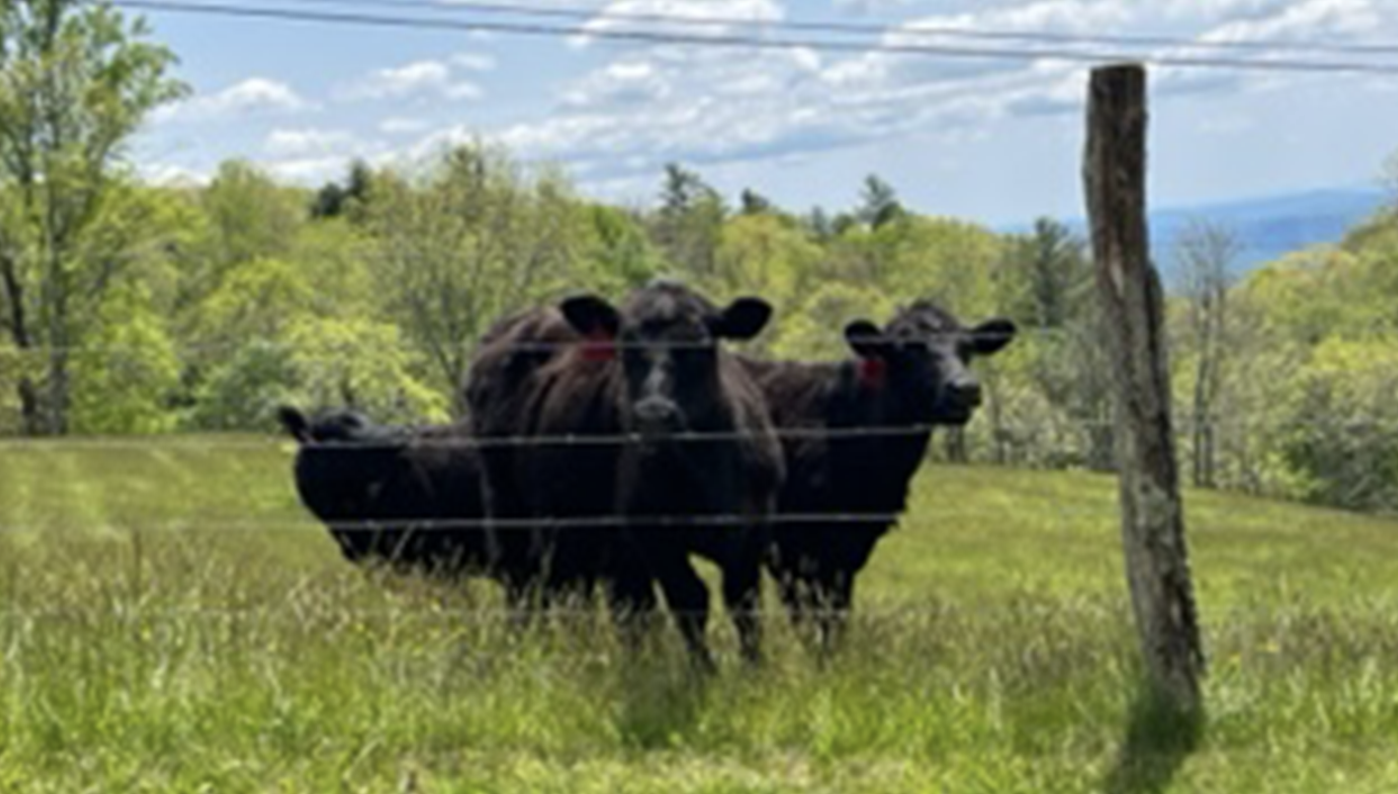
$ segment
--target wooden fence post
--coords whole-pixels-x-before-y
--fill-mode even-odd
[[[1162,290],[1159,276],[1150,260],[1146,211],[1146,74],[1143,66],[1131,64],[1094,68],[1090,79],[1084,180],[1099,298],[1103,308],[1103,338],[1115,371],[1116,448],[1126,568],[1135,617],[1151,684],[1178,707],[1193,710],[1200,706],[1200,679],[1205,665],[1200,638],[1186,545],[1171,416],[1171,391],[1164,339]]]

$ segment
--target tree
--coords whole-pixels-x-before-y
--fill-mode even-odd
[[[1018,272],[1017,281],[1023,286],[1023,302],[1028,304],[1017,312],[1023,320],[1041,329],[1061,329],[1073,318],[1080,315],[1091,296],[1092,274],[1084,249],[1084,244],[1063,224],[1048,218],[1038,218],[1030,235],[1012,237],[1010,255]]]
[[[356,216],[368,198],[372,176],[372,171],[364,161],[356,159],[351,166],[344,185],[334,181],[326,183],[316,194],[311,205],[311,217],[315,219],[335,218],[347,215]]]
[[[1228,297],[1231,279],[1230,271],[1241,251],[1241,244],[1236,235],[1226,227],[1205,221],[1194,221],[1186,228],[1175,243],[1175,256],[1183,277],[1188,330],[1195,366],[1190,428],[1192,481],[1196,487],[1213,487],[1215,483],[1216,459],[1216,402],[1220,392],[1227,349]]]
[[[716,255],[727,210],[721,196],[695,173],[675,163],[666,164],[659,206],[653,225],[653,233],[657,244],[669,261],[684,275],[702,280],[712,275],[716,265]]]
[[[143,242],[138,227],[111,233],[105,228],[119,224],[124,209],[116,205],[125,179],[120,167],[122,147],[151,109],[182,96],[186,88],[166,75],[175,58],[167,48],[145,41],[149,30],[141,18],[129,23],[111,7],[68,0],[12,0],[0,8],[0,281],[3,285],[4,324],[13,346],[27,354],[43,351],[43,372],[18,379],[17,388],[25,433],[66,433],[72,397],[72,351],[83,342],[84,321],[95,314],[129,263],[131,251]]]
[[[871,174],[866,177],[861,195],[861,205],[855,216],[870,228],[875,230],[904,216],[906,213],[897,198],[895,190],[886,182],[876,175]]]
[[[372,269],[388,314],[433,369],[432,386],[455,397],[454,412],[465,411],[460,388],[476,341],[494,320],[568,287],[586,240],[586,216],[563,177],[550,171],[532,177],[502,154],[476,145],[465,145],[449,151],[424,181],[414,183],[393,174],[377,174],[366,210],[366,226],[373,239]]]
[[[801,221],[812,238],[817,242],[823,244],[835,236],[835,231],[832,220],[827,212],[821,206],[814,206],[811,210]]]
[[[767,214],[774,211],[774,205],[765,197],[749,188],[745,188],[740,195],[740,214],[745,216]]]

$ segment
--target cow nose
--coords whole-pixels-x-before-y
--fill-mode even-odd
[[[671,428],[677,424],[678,411],[676,405],[672,401],[656,398],[646,398],[637,403],[635,407],[635,413],[639,426],[644,430],[655,430]]]
[[[979,382],[973,379],[963,379],[948,383],[948,392],[953,402],[963,407],[970,408],[980,407],[983,397],[982,388]]]

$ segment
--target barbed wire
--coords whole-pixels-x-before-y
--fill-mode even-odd
[[[411,17],[244,6],[212,2],[179,2],[172,0],[113,0],[112,5],[127,9],[328,24],[343,24],[410,29],[476,31],[556,38],[588,37],[602,40],[654,44],[671,44],[761,50],[799,50],[864,54],[873,52],[937,57],[1027,61],[1054,60],[1091,64],[1133,61],[1160,66],[1282,72],[1398,74],[1398,64],[1308,60],[1252,59],[1224,57],[1110,52],[1086,52],[1070,49],[881,43],[871,44],[815,39],[780,39],[716,33],[704,35],[635,30],[598,29],[583,25],[557,25]]]
[[[1112,420],[1065,419],[1031,423],[964,425],[927,423],[887,426],[840,427],[809,426],[719,431],[678,431],[652,436],[639,432],[482,436],[470,436],[464,426],[436,425],[374,425],[373,429],[390,434],[363,439],[298,442],[283,434],[256,438],[220,437],[213,435],[143,435],[103,437],[0,437],[0,449],[41,452],[72,450],[128,450],[151,453],[175,451],[243,450],[276,451],[302,447],[336,454],[419,448],[476,449],[535,447],[584,447],[632,445],[655,441],[680,444],[745,441],[760,437],[794,440],[898,439],[950,431],[989,433],[1012,442],[1017,437],[1056,435],[1072,431],[1115,430],[1117,426]],[[1398,434],[1398,418],[1384,418],[1327,423],[1268,423],[1262,420],[1233,419],[1203,423],[1176,420],[1174,427],[1175,435],[1186,435],[1201,429],[1217,433],[1265,430],[1282,433],[1310,432],[1367,432]],[[456,431],[461,435],[442,435]]]
[[[370,607],[328,602],[250,605],[180,605],[115,602],[79,605],[23,607],[0,606],[0,618],[89,617],[94,615],[122,619],[148,617],[276,617],[300,620],[355,618],[420,619],[490,622],[514,622],[524,618],[546,622],[550,618],[597,618],[606,616],[605,594],[599,593],[593,607],[565,603],[537,609],[512,609],[507,607],[428,604],[418,607]],[[962,602],[895,605],[879,603],[872,606],[856,605],[846,612],[826,607],[809,607],[803,612],[807,618],[836,617],[870,620],[910,617],[918,618],[999,615],[1093,615],[1131,619],[1131,604],[1124,597],[1117,603],[1094,603],[1091,595],[1075,594],[1048,603],[1027,600],[1049,594],[1027,590],[1008,593],[1009,598],[1001,603],[969,604]],[[1350,614],[1353,603],[1317,608],[1284,602],[1280,604],[1245,604],[1209,609],[1203,617],[1206,625],[1244,617],[1262,617],[1284,622],[1290,619]],[[1398,624],[1398,599],[1390,596],[1362,603],[1364,607],[1387,613],[1384,617]],[[783,605],[775,604],[753,611],[760,618],[786,623],[791,614]],[[666,614],[689,615],[701,613],[686,610],[672,611],[667,608]],[[728,611],[721,607],[707,611],[710,616]]]
[[[846,513],[774,513],[765,514],[734,514],[608,515],[555,517],[385,518],[321,522],[310,517],[294,520],[205,521],[196,518],[173,518],[158,522],[143,523],[140,527],[123,527],[118,531],[129,532],[211,531],[220,532],[304,532],[329,530],[335,532],[445,532],[469,530],[494,530],[508,532],[523,532],[544,529],[574,529],[632,527],[654,528],[735,527],[758,525],[896,523],[904,514],[897,512]],[[1116,515],[1114,506],[1097,508],[1054,508],[1061,515]],[[27,527],[0,524],[0,534],[28,532]],[[66,530],[50,526],[44,531],[91,532],[91,527],[71,527]]]
[[[361,617],[420,620],[424,618],[455,621],[514,622],[526,616],[541,620],[558,617],[595,618],[606,616],[605,604],[593,608],[550,606],[530,615],[524,610],[490,607],[365,608],[344,606],[289,608],[285,605],[249,606],[131,606],[114,604],[72,607],[0,608],[0,618],[89,617],[95,614],[119,618],[194,616],[199,617],[223,617],[274,616],[298,620]],[[808,609],[802,613],[807,618],[840,617],[877,620],[904,617],[939,617],[1040,614],[1044,615],[1085,614],[1131,618],[1130,605],[1124,598],[1120,607],[1066,605],[1059,601],[1038,609],[1023,603],[975,606],[919,606],[868,608],[857,605],[847,612],[830,609]],[[1210,618],[1236,616],[1271,616],[1281,619],[1291,616],[1283,607],[1270,610],[1242,608],[1209,610]],[[753,614],[763,619],[786,621],[790,615],[783,606],[755,610]],[[701,613],[691,610],[667,610],[665,614],[696,615]],[[711,616],[727,610],[720,608],[704,613]]]
[[[1327,41],[1278,40],[1213,40],[1175,36],[1086,34],[1043,31],[994,30],[961,26],[928,24],[920,19],[905,23],[861,23],[818,20],[768,20],[727,16],[687,17],[672,13],[625,12],[608,9],[597,11],[521,4],[431,0],[283,0],[300,4],[360,6],[411,9],[458,14],[467,13],[508,16],[565,19],[587,23],[657,23],[702,28],[720,27],[868,36],[930,37],[1057,44],[1105,45],[1133,47],[1167,47],[1226,51],[1269,52],[1313,52],[1350,55],[1398,55],[1398,43],[1338,43]]]
[[[487,345],[473,342],[468,346],[475,349],[485,349],[548,353],[577,349],[604,348],[617,351],[635,350],[662,350],[713,349],[717,344],[713,341],[663,340],[645,341],[607,340],[578,338],[574,340],[494,342]],[[860,335],[858,340],[873,343],[964,341],[1007,341],[1030,336],[1061,338],[1072,334],[1067,329],[1028,327],[1011,332],[974,332],[970,329],[918,334],[915,338],[883,334]],[[74,345],[37,345],[21,348],[8,345],[0,346],[0,357],[40,357],[55,352],[74,354],[97,352],[113,353],[150,350],[150,345],[105,343]],[[225,352],[253,342],[274,346],[290,347],[289,342],[273,339],[256,338],[229,342],[213,342],[172,345],[172,352],[177,355],[182,352]],[[754,345],[718,344],[724,350],[737,355],[748,355],[743,352]],[[846,346],[848,341],[841,335],[828,335],[816,340]]]

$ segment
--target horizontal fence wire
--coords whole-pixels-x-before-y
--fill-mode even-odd
[[[495,342],[486,345],[473,342],[470,346],[476,349],[508,350],[526,352],[545,352],[602,347],[613,350],[713,349],[716,343],[710,341],[658,340],[635,341],[578,338],[570,340]],[[874,343],[961,341],[1008,341],[1029,336],[1065,338],[1072,334],[1061,329],[1045,328],[1024,328],[1014,332],[962,330],[918,333],[915,339],[895,335],[877,334],[859,334],[859,340]],[[36,345],[26,348],[0,345],[0,357],[44,356],[52,352],[63,352],[71,354],[100,353],[116,354],[121,352],[147,350],[148,346],[130,344]],[[253,338],[235,344],[217,342],[176,345],[176,352],[218,352],[245,345],[251,342],[261,342],[270,346],[290,346],[278,340]],[[723,349],[742,355],[745,345],[723,345]],[[844,345],[846,340],[844,336],[830,336],[823,340]]]
[[[111,617],[121,619],[136,619],[144,617],[206,617],[210,618],[291,617],[303,620],[335,618],[433,619],[486,623],[514,622],[531,613],[538,617],[590,619],[606,616],[606,594],[598,593],[594,606],[564,605],[518,609],[490,606],[447,606],[431,603],[418,607],[365,607],[331,602],[252,605],[157,605],[118,601],[83,605],[0,607],[0,618],[21,619]],[[841,617],[870,620],[1000,615],[1017,617],[1070,615],[1131,619],[1130,602],[1095,604],[1072,598],[1039,603],[1027,599],[1042,594],[1026,590],[1020,599],[997,603],[971,604],[966,603],[854,606],[849,612],[812,606],[803,611],[808,618]],[[1205,625],[1217,625],[1240,619],[1269,619],[1280,622],[1345,616],[1355,605],[1314,608],[1257,604],[1208,609]],[[776,603],[754,610],[753,614],[769,620],[786,620],[790,614],[785,607]],[[1359,605],[1380,612],[1398,612],[1398,600],[1388,599]],[[706,613],[711,617],[728,612],[720,604]],[[678,615],[701,614],[693,611],[671,611],[667,606],[664,613]],[[1384,616],[1396,624],[1398,619],[1391,614]]]
[[[612,515],[522,518],[491,518],[485,517],[430,519],[408,518],[387,518],[323,522],[324,527],[336,532],[379,532],[386,531],[437,532],[459,530],[482,530],[521,531],[541,529],[628,527],[680,528],[693,527],[734,527],[769,524],[833,523],[837,524],[882,523],[897,521],[900,513],[832,513],[828,514],[780,514],[758,515],[721,514],[707,515],[660,515],[654,516]],[[196,518],[173,518],[135,528],[122,528],[127,532],[164,531],[308,531],[322,528],[305,520],[201,521]],[[24,531],[22,527],[0,526],[0,533]]]
[[[532,447],[576,447],[621,446],[654,443],[695,444],[743,441],[758,437],[772,437],[781,440],[901,439],[956,430],[997,434],[1009,444],[1018,436],[1060,435],[1065,432],[1115,429],[1115,423],[1107,420],[1065,420],[1060,422],[962,425],[930,423],[890,426],[848,427],[815,426],[723,431],[675,431],[652,436],[638,431],[617,433],[474,436],[463,426],[441,425],[375,425],[370,428],[374,434],[362,439],[314,441],[301,445],[286,435],[261,438],[220,437],[208,434],[166,435],[31,437],[0,437],[0,449],[8,451],[52,452],[87,450],[129,450],[137,452],[160,453],[184,450],[289,450],[299,446],[318,451],[349,454],[414,448],[477,449]],[[1175,434],[1188,434],[1200,430],[1220,434],[1261,430],[1279,433],[1328,433],[1341,432],[1398,433],[1398,419],[1382,419],[1271,425],[1262,421],[1229,420],[1205,423],[1175,422]]]

